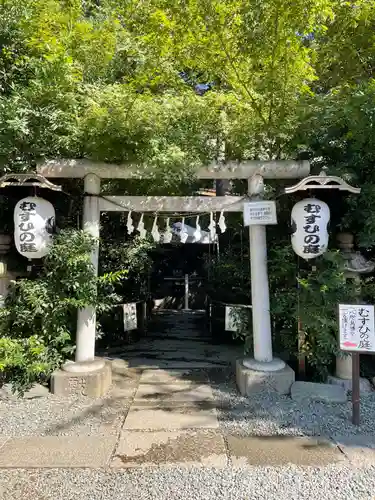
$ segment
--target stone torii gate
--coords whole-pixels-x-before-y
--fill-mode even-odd
[[[117,165],[93,162],[88,160],[50,160],[39,165],[37,172],[47,178],[83,178],[85,194],[83,212],[83,227],[97,242],[91,257],[94,268],[98,270],[100,219],[100,212],[121,211],[162,213],[168,212],[195,213],[220,212],[242,212],[244,202],[253,199],[261,199],[264,191],[263,179],[293,179],[305,177],[310,173],[309,161],[260,161],[232,162],[201,168],[196,175],[198,179],[226,180],[237,179],[248,179],[248,198],[237,196],[208,197],[200,196],[106,196],[100,197],[101,179],[138,179],[147,177],[147,170],[135,165]],[[250,247],[254,352],[254,359],[239,360],[237,364],[237,380],[240,391],[244,394],[250,393],[251,380],[262,381],[268,374],[271,380],[276,380],[276,372],[282,373],[287,369],[291,371],[282,360],[273,357],[271,329],[269,291],[267,264],[266,226],[262,225],[251,225],[249,229],[250,233]],[[90,307],[78,312],[75,362],[68,362],[52,378],[52,391],[59,394],[76,391],[92,396],[99,396],[105,393],[111,383],[111,372],[102,360],[95,359],[96,311]]]

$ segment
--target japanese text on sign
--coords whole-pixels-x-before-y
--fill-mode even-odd
[[[374,306],[370,305],[347,305],[339,304],[340,336],[340,349],[344,351],[375,352],[375,338],[374,315]]]
[[[244,226],[256,225],[277,224],[276,205],[274,201],[252,201],[244,204]]]
[[[24,201],[20,206],[19,218],[21,222],[18,226],[20,231],[19,235],[20,247],[20,252],[38,252],[34,241],[35,239],[33,218],[36,214],[36,204],[32,202]]]

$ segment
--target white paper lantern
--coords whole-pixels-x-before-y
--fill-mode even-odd
[[[39,259],[47,255],[52,239],[52,231],[55,224],[55,211],[53,205],[48,201],[38,197],[27,197],[19,201],[16,205],[14,212],[14,223],[15,227],[14,236],[16,248],[20,254],[29,259]]]
[[[293,233],[291,239],[293,249],[296,254],[306,260],[315,258],[321,255],[327,250],[329,237],[328,230],[328,225],[330,218],[330,209],[326,203],[317,199],[309,198],[295,204],[291,213],[291,220],[293,229]]]

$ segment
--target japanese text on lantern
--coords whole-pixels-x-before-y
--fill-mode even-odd
[[[19,236],[20,246],[20,252],[38,252],[34,242],[35,238],[35,232],[34,234],[35,227],[32,220],[36,213],[36,203],[26,201],[21,203],[19,216],[20,224],[18,225],[20,232]]]
[[[370,305],[347,305],[339,304],[340,336],[340,349],[350,351],[371,352],[375,352],[375,339],[374,316],[374,306]]]
[[[303,227],[305,235],[304,236],[304,242],[303,253],[308,254],[319,254],[320,250],[320,237],[319,233],[320,231],[319,220],[317,220],[321,218],[320,211],[321,213],[321,205],[314,203],[308,203],[303,207],[306,214],[304,217],[305,221],[305,225]]]

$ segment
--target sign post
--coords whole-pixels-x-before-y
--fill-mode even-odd
[[[371,353],[375,352],[375,338],[374,309],[374,305],[355,305],[339,304],[339,312],[340,350],[351,353],[352,359],[352,421],[354,425],[359,425],[360,421],[360,353]]]
[[[358,352],[353,352],[352,355],[352,423],[357,426],[360,425],[360,356]]]
[[[184,310],[188,311],[189,309],[189,275],[187,274],[185,274],[184,285],[185,283],[184,290]]]

